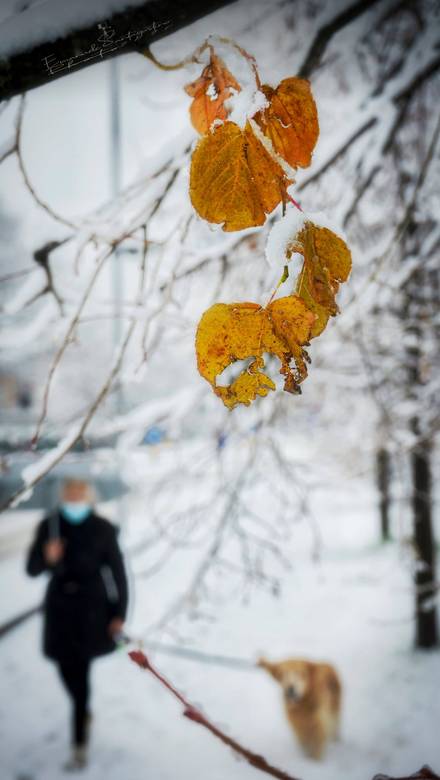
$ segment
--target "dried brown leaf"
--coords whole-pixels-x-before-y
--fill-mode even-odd
[[[186,93],[193,98],[190,109],[191,121],[196,130],[201,134],[207,133],[215,120],[226,120],[228,113],[224,103],[233,94],[233,90],[240,91],[241,87],[230,72],[221,58],[211,49],[210,63],[204,68],[200,77],[185,86]]]

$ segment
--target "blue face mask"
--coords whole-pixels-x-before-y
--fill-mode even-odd
[[[91,511],[91,505],[86,502],[63,502],[61,505],[61,510],[63,515],[67,521],[73,524],[79,524],[87,518]]]

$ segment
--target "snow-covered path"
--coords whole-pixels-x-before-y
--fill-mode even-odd
[[[408,576],[396,544],[383,548],[368,547],[345,554],[329,551],[321,563],[296,562],[280,599],[257,593],[247,606],[236,604],[225,607],[217,624],[193,629],[194,645],[203,650],[255,658],[262,652],[273,659],[293,655],[327,659],[336,664],[344,681],[345,694],[342,742],[332,745],[322,765],[302,757],[284,721],[279,689],[262,671],[237,671],[156,655],[155,662],[191,700],[248,747],[264,754],[271,762],[306,780],[370,780],[377,771],[400,775],[429,762],[437,771],[440,765],[439,725],[440,719],[440,653],[413,653],[412,644],[411,599]],[[234,756],[203,729],[181,717],[178,704],[155,680],[132,664],[122,650],[96,663],[94,670],[94,724],[91,764],[83,774],[84,780],[165,780],[204,777],[213,780],[256,778],[256,772]],[[60,768],[67,751],[67,704],[53,667],[39,655],[40,618],[33,619],[0,644],[4,677],[0,716],[3,767],[1,775],[5,780],[54,780],[62,775]],[[151,595],[145,583],[145,609]],[[138,597],[137,610],[144,610]]]

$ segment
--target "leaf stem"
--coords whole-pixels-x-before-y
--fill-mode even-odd
[[[289,272],[287,264],[286,266],[285,264],[284,269],[282,275],[279,280],[269,299],[264,308],[268,307],[269,306],[281,285],[287,280],[289,276]]]
[[[289,200],[298,210],[303,211],[303,210],[299,203],[295,200],[293,198],[286,190],[287,199],[288,198]]]

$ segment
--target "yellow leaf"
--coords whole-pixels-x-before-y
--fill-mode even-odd
[[[308,343],[314,316],[298,296],[288,296],[274,301],[265,308],[253,303],[215,304],[202,315],[197,331],[196,340],[197,363],[200,374],[207,380],[226,406],[231,409],[240,403],[248,406],[258,395],[263,396],[275,388],[275,384],[262,370],[265,366],[263,354],[267,352],[278,357],[281,363],[280,373],[285,376],[284,389],[295,394],[300,392],[300,384],[307,375],[307,356],[302,347]],[[251,362],[232,383],[226,386],[217,386],[217,378],[226,367],[238,360],[243,360],[251,357]]]
[[[343,239],[329,229],[313,223],[310,218],[291,207],[279,222],[275,223],[270,233],[266,248],[266,255],[270,262],[285,263],[291,269],[288,264],[296,253],[303,257],[302,267],[297,279],[295,292],[304,302],[309,310],[315,314],[315,320],[311,333],[312,337],[318,336],[326,327],[329,317],[339,313],[336,298],[340,283],[347,279],[351,270],[351,253]],[[284,272],[278,286],[287,278]]]
[[[308,357],[303,348],[309,341],[314,320],[314,315],[310,312],[302,299],[294,294],[274,300],[267,308],[273,331],[277,339],[283,346],[274,345],[274,349],[270,350],[280,358],[282,365],[280,372],[286,375],[286,382],[288,379],[289,387],[283,388],[292,392],[301,392],[298,386],[307,376],[307,367]],[[295,370],[294,375],[289,365],[293,357],[295,364]]]
[[[309,251],[314,253],[319,259],[322,268],[326,270],[331,278],[335,282],[345,282],[350,274],[352,265],[351,253],[344,240],[328,228],[317,226],[309,222],[301,232],[299,236],[299,240],[306,244],[305,232],[307,231],[313,243],[309,246]]]
[[[316,319],[311,333],[314,338],[323,331],[327,324],[329,317],[340,313],[335,298],[340,283],[346,281],[350,273],[352,265],[351,253],[345,242],[336,234],[327,228],[315,225],[311,222],[307,221],[303,229],[293,239],[295,246],[295,251],[300,251],[304,257],[304,264],[297,283],[296,292],[316,315]]]
[[[351,253],[344,241],[329,229],[317,226],[308,221],[304,228],[298,235],[298,239],[304,248],[304,269],[306,280],[306,286],[310,295],[317,304],[324,307],[330,316],[335,316],[339,310],[334,297],[338,291],[340,282],[346,281],[351,270]]]
[[[239,376],[228,386],[218,386],[214,388],[215,392],[227,407],[232,410],[238,404],[250,405],[257,395],[263,397],[267,395],[270,390],[275,390],[275,383],[264,373],[258,370],[260,362],[256,360],[251,363],[246,372],[241,372]],[[262,362],[264,367],[264,360]]]
[[[270,104],[253,117],[263,132],[271,141],[274,149],[293,168],[310,166],[311,156],[319,135],[319,126],[316,105],[312,95],[308,81],[295,77],[284,79],[275,89],[265,84],[261,88]]]
[[[330,315],[327,309],[315,301],[310,293],[307,283],[307,275],[304,264],[297,281],[296,289],[296,293],[304,302],[309,310],[313,312],[315,316],[315,320],[312,326],[311,334],[311,338],[315,338],[321,334],[327,325]]]
[[[292,183],[278,163],[273,159],[254,135],[248,122],[244,130],[234,123],[226,121],[201,138],[192,156],[190,176],[190,195],[192,204],[199,215],[210,223],[223,223],[223,231],[234,231],[264,224],[266,214],[271,212],[285,197],[286,187]]]

